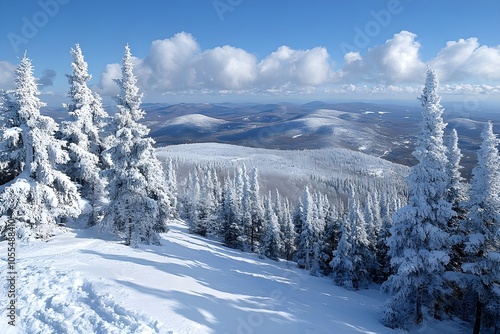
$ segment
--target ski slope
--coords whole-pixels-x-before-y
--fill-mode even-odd
[[[103,235],[97,229],[70,230],[47,241],[35,241],[28,244],[18,243],[17,258],[18,322],[15,329],[7,324],[6,293],[2,295],[2,309],[0,333],[177,333],[203,334],[272,333],[358,333],[403,333],[384,327],[379,321],[379,310],[385,298],[376,288],[357,292],[348,291],[334,285],[329,278],[312,277],[306,272],[295,268],[295,263],[277,262],[223,247],[219,242],[188,234],[184,222],[176,222],[169,233],[163,235],[162,246],[145,246],[135,249],[122,245],[110,235]],[[7,242],[0,242],[0,254],[7,254]],[[4,266],[7,258],[2,256]]]

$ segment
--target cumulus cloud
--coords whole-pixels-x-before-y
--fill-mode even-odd
[[[39,84],[41,89],[42,89],[49,86],[53,86],[54,80],[57,74],[55,70],[51,69],[45,69],[42,74],[42,75],[38,80],[38,84]]]
[[[365,56],[362,57],[359,52],[353,52],[347,53],[344,57],[344,65],[339,73],[339,77],[342,82],[373,82],[389,84],[414,82],[423,78],[425,71],[425,65],[420,58],[419,54],[420,44],[415,40],[417,36],[411,32],[405,31],[401,31],[385,42],[385,44],[376,46],[368,50]]]
[[[7,89],[13,88],[12,87],[14,82],[14,78],[16,67],[16,66],[7,61],[0,61],[0,88]]]
[[[301,86],[316,86],[328,83],[332,77],[332,73],[329,56],[327,50],[323,47],[318,47],[308,50],[295,50],[286,46],[282,46],[262,60],[258,65],[259,77],[259,83],[266,87],[280,86],[289,84]]]
[[[208,50],[204,52],[196,58],[193,64],[196,74],[197,81],[205,88],[210,88],[236,90],[240,89],[249,88],[254,82],[257,76],[257,62],[255,56],[242,49],[229,46],[223,46]]]
[[[100,75],[99,83],[96,88],[97,92],[103,95],[114,95],[118,93],[119,89],[114,80],[121,78],[121,71],[120,64],[116,63],[106,65],[104,72]]]
[[[477,38],[470,38],[468,39],[461,39],[457,41],[451,41],[447,42],[446,47],[441,50],[436,57],[429,62],[430,66],[435,69],[441,81],[456,81],[476,79],[491,80],[496,80],[500,79],[500,47],[496,47],[480,46]]]
[[[148,91],[162,92],[169,91],[188,91],[194,89],[205,90],[203,89],[226,91],[248,90],[257,87],[270,88],[278,86],[291,85],[295,87],[310,86],[316,86],[328,83],[332,75],[330,60],[327,50],[323,47],[319,47],[309,50],[295,50],[285,46],[281,47],[258,63],[254,55],[245,50],[228,45],[202,51],[193,36],[185,32],[181,32],[168,39],[154,41],[147,56],[143,59],[134,59],[134,71],[137,76],[141,88]],[[101,76],[98,87],[98,91],[103,94],[116,93],[116,86],[113,80],[120,77],[119,64],[109,64]]]
[[[442,50],[426,64],[420,57],[420,44],[415,33],[402,30],[382,44],[369,49],[365,53],[351,52],[345,54],[339,69],[334,69],[334,63],[325,47],[320,47],[304,50],[293,49],[287,46],[282,46],[259,61],[255,55],[243,49],[227,45],[203,50],[191,34],[182,32],[167,39],[153,41],[147,55],[143,58],[133,58],[135,71],[142,91],[151,94],[238,94],[257,95],[262,94],[281,95],[329,93],[376,94],[382,93],[397,94],[418,94],[424,81],[427,64],[437,71],[442,85],[449,85],[442,89],[448,93],[478,91],[482,94],[490,94],[497,91],[498,82],[490,82],[489,85],[477,86],[487,80],[500,80],[500,47],[481,46],[476,38],[448,42]],[[102,74],[97,88],[100,93],[106,95],[117,94],[117,88],[114,79],[121,78],[120,64],[109,64]],[[470,86],[455,84],[477,84]],[[0,74],[3,68],[0,61]]]

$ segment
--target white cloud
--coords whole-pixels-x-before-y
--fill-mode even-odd
[[[227,46],[219,47],[205,51],[196,58],[193,65],[198,83],[205,88],[212,88],[226,90],[237,90],[250,87],[254,82],[257,76],[256,57],[243,49]]]
[[[284,45],[259,61],[254,55],[243,49],[227,45],[203,50],[191,34],[183,32],[179,33],[168,39],[153,41],[146,58],[134,58],[135,72],[142,90],[149,95],[202,94],[233,95],[237,94],[256,95],[300,95],[324,93],[375,94],[419,94],[424,80],[426,65],[421,59],[420,54],[421,45],[417,40],[417,35],[407,31],[401,31],[382,44],[367,50],[366,53],[352,52],[345,54],[341,68],[336,70],[325,47],[317,47],[306,50],[296,50]],[[477,91],[481,94],[492,94],[497,91],[500,74],[500,47],[480,46],[476,38],[449,42],[428,64],[437,71],[442,85],[446,86],[443,92],[449,93]],[[115,94],[118,90],[113,80],[120,77],[120,64],[109,64],[101,75],[98,90],[104,95]],[[473,86],[453,86],[457,84],[469,84]]]
[[[0,61],[0,88],[7,89],[9,89],[13,87],[14,82],[14,78],[16,67],[16,66],[7,61]]]
[[[148,55],[137,69],[137,74],[141,83],[148,88],[155,90],[171,90],[184,89],[196,86],[195,78],[196,72],[192,65],[194,57],[199,53],[199,46],[191,34],[181,32],[168,39],[153,41]]]
[[[429,62],[430,66],[434,68],[442,81],[483,80],[489,81],[500,79],[500,47],[496,47],[480,46],[477,38],[469,38],[456,41],[451,41],[447,42],[446,47],[441,50],[436,57]]]
[[[425,65],[420,58],[419,54],[420,44],[415,39],[416,35],[407,31],[402,31],[399,33],[395,34],[393,38],[388,40],[384,44],[376,46],[368,50],[364,58],[357,52],[353,52],[347,53],[344,57],[344,65],[339,73],[339,77],[341,81],[346,83],[355,82],[371,82],[378,83],[382,82],[387,84],[402,83],[421,81],[424,76],[425,70]]]
[[[290,84],[300,86],[317,86],[325,84],[330,81],[332,74],[328,52],[324,47],[318,47],[308,50],[295,50],[286,46],[282,46],[261,61],[258,66],[259,70],[259,83],[265,87],[280,86]]]
[[[103,95],[114,95],[118,93],[118,87],[113,80],[121,78],[121,71],[120,64],[115,63],[106,65],[106,67],[104,71],[101,75],[99,80],[99,84],[95,88],[97,92]]]

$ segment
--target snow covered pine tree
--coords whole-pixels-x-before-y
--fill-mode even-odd
[[[499,142],[494,133],[492,123],[488,122],[482,133],[483,142],[478,153],[478,164],[473,170],[469,206],[469,212],[466,223],[465,232],[468,237],[465,248],[468,257],[462,267],[465,272],[472,274],[472,286],[476,294],[476,317],[474,327],[474,334],[481,333],[481,322],[484,316],[484,310],[488,311],[490,320],[497,329],[500,325],[500,310],[493,305],[500,305],[500,159],[497,146]]]
[[[91,77],[88,71],[88,66],[84,59],[80,46],[76,44],[75,49],[71,49],[71,54],[73,58],[72,67],[72,75],[67,75],[70,86],[69,96],[72,102],[66,106],[70,116],[70,121],[64,121],[61,125],[62,138],[67,141],[67,149],[69,153],[70,160],[65,169],[66,173],[75,182],[81,185],[80,192],[83,198],[87,200],[91,209],[82,214],[89,225],[96,225],[102,217],[102,208],[105,197],[105,180],[100,174],[104,166],[101,153],[107,148],[104,142],[104,128],[109,117],[103,107],[99,96],[91,91],[87,84]]]
[[[153,146],[154,140],[146,136],[150,130],[144,125],[137,122],[144,117],[144,112],[140,107],[142,97],[137,88],[137,80],[133,73],[132,57],[128,44],[125,48],[122,66],[122,79],[116,80],[121,92],[116,98],[118,111],[114,119],[111,146],[105,153],[109,157],[112,167],[106,173],[109,179],[108,188],[109,203],[104,212],[103,225],[111,231],[124,238],[126,244],[136,248],[139,242],[159,244],[159,233],[168,231],[166,224],[169,216],[170,201],[163,168],[155,155]]]
[[[38,98],[39,92],[33,73],[33,67],[30,59],[24,56],[16,70],[14,97],[16,101],[7,103],[9,110],[5,115],[2,136],[2,140],[7,153],[1,156],[10,159],[9,168],[14,169],[11,174],[16,175],[14,179],[0,187],[0,214],[14,218],[19,222],[18,235],[22,238],[46,238],[52,235],[57,225],[64,223],[65,218],[78,216],[80,212],[79,202],[80,198],[76,186],[67,175],[57,168],[68,161],[68,154],[63,150],[64,142],[55,138],[54,135],[57,130],[57,125],[52,118],[40,115],[40,108],[44,105]]]
[[[388,241],[393,273],[382,286],[382,290],[391,294],[384,310],[384,323],[390,327],[408,328],[423,321],[425,312],[424,307],[432,314],[439,305],[438,300],[443,297],[444,283],[443,273],[449,260],[450,241],[446,226],[454,214],[450,203],[446,201],[448,180],[446,169],[448,163],[443,138],[445,126],[442,117],[443,109],[440,104],[440,98],[437,93],[438,81],[435,73],[429,69],[426,76],[426,81],[421,98],[423,120],[414,155],[418,160],[418,164],[412,167],[408,180],[409,195],[408,204],[393,215],[394,225],[391,230],[391,236]]]

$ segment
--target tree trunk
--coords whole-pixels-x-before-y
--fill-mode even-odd
[[[422,323],[423,319],[422,308],[420,301],[418,301],[418,297],[417,295],[416,307],[415,312],[416,310],[415,319],[415,323],[418,324]]]
[[[482,313],[482,303],[480,302],[479,297],[478,297],[476,305],[476,312],[474,325],[473,334],[480,334],[481,323]]]

